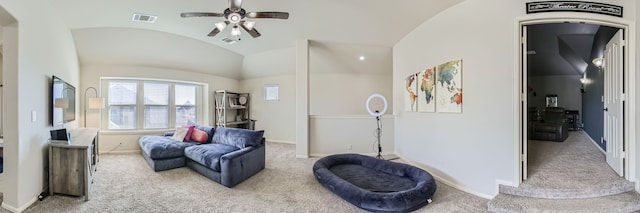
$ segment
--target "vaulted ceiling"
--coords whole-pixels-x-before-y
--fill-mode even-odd
[[[413,29],[438,13],[462,1],[458,0],[439,1],[431,0],[402,0],[398,1],[378,0],[351,0],[347,1],[331,0],[244,0],[241,7],[249,11],[275,11],[290,12],[289,20],[271,19],[255,19],[256,27],[263,36],[253,39],[245,32],[239,37],[240,41],[234,44],[227,44],[221,40],[230,36],[229,27],[214,37],[207,36],[216,23],[225,20],[220,17],[204,17],[180,18],[180,12],[213,12],[220,13],[229,6],[228,0],[121,0],[99,1],[73,0],[51,0],[50,2],[66,24],[71,28],[78,51],[81,64],[113,63],[182,68],[186,67],[190,70],[235,78],[241,78],[238,71],[243,56],[267,51],[293,47],[296,40],[304,39],[335,44],[354,44],[354,47],[365,45],[390,48]],[[133,13],[156,15],[158,18],[154,24],[131,21]],[[386,52],[391,57],[389,50],[381,50]]]

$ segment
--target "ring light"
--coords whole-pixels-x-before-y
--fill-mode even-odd
[[[386,112],[387,108],[387,101],[384,96],[383,96],[380,94],[373,94],[369,96],[366,102],[366,108],[369,114],[375,117],[381,116],[382,115]],[[371,110],[370,107],[370,102],[375,98],[380,98],[383,102],[383,108],[381,111],[377,112]]]

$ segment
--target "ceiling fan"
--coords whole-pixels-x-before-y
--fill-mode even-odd
[[[256,22],[247,20],[245,18],[264,18],[285,19],[289,19],[289,13],[285,12],[247,12],[241,7],[242,3],[242,0],[229,0],[230,8],[225,9],[223,13],[199,12],[184,12],[180,14],[182,18],[191,17],[224,17],[226,20],[215,24],[215,28],[207,36],[214,36],[226,28],[227,26],[232,25],[231,35],[238,37],[241,33],[239,27],[243,29],[255,38],[262,35],[254,28]]]

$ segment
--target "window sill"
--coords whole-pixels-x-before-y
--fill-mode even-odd
[[[171,131],[175,131],[175,129],[156,129],[152,130],[102,130],[101,129],[100,134],[109,135],[126,135],[145,134],[155,134],[167,132]]]

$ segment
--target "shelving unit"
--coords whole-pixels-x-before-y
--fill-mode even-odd
[[[224,90],[220,90],[214,92],[215,108],[215,125],[218,127],[230,127],[250,129],[254,129],[255,120],[252,120],[250,116],[250,93],[241,93]]]

